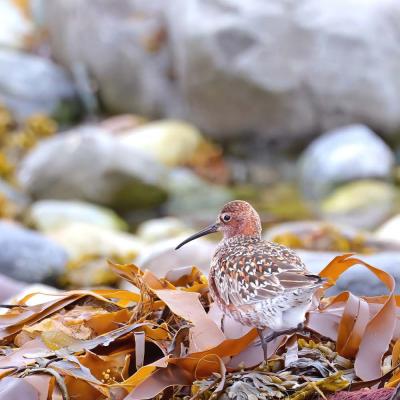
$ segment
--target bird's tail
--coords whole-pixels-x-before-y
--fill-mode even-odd
[[[306,276],[310,278],[315,279],[315,286],[320,286],[327,282],[328,281],[327,279],[322,277],[318,275],[312,274],[307,274]]]

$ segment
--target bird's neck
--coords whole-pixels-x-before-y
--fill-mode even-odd
[[[237,242],[239,243],[244,242],[256,242],[262,240],[261,234],[257,233],[255,234],[250,235],[242,234],[238,234],[230,236],[224,236],[222,242],[228,243]]]

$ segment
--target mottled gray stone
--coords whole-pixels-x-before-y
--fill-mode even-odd
[[[174,215],[191,217],[192,219],[199,215],[206,219],[215,218],[216,210],[221,209],[224,204],[233,199],[232,194],[227,187],[220,185],[212,184],[202,179],[191,170],[183,168],[175,168],[170,173],[167,180],[164,182],[164,186],[169,193],[169,197],[165,207],[166,211],[168,215]]]
[[[52,282],[63,273],[67,262],[67,255],[63,248],[41,234],[7,222],[0,222],[0,273],[17,280],[27,282]]]
[[[390,179],[395,160],[393,153],[386,143],[370,129],[363,125],[351,125],[327,132],[312,142],[303,153],[299,161],[299,178],[302,191],[306,197],[312,200],[319,200],[329,194],[331,190],[339,184],[355,180],[371,178]]]
[[[75,101],[75,90],[73,84],[63,69],[50,60],[36,55],[19,52],[15,50],[0,49],[0,103],[4,103],[15,115],[18,119],[22,119],[35,113],[41,113],[52,114],[64,101]]]
[[[400,126],[400,47],[398,38],[400,33],[400,5],[399,1],[321,0],[279,0],[275,1],[249,0],[244,1],[230,0],[207,1],[201,0],[173,0],[165,3],[168,10],[168,28],[178,84],[189,108],[189,116],[200,128],[218,137],[230,137],[236,134],[253,132],[258,137],[279,139],[283,143],[290,138],[304,138],[322,131],[347,124],[361,122],[388,134],[396,132]]]
[[[121,144],[111,135],[96,126],[84,126],[56,136],[41,142],[22,162],[18,175],[21,184],[34,198],[45,199],[84,200],[122,209],[137,208],[157,205],[164,201],[166,197],[165,191],[160,188],[166,173],[158,163],[137,151]]]
[[[169,76],[170,72],[169,51],[165,45],[166,41],[163,12],[166,2],[162,0],[143,1],[139,0],[120,0],[116,1],[102,0],[45,0],[43,6],[45,23],[55,57],[72,71],[81,68],[85,69],[96,82],[103,105],[109,110],[116,113],[133,112],[146,115],[158,115],[174,110],[176,101],[175,89]]]
[[[282,144],[289,138],[303,139],[335,127],[358,122],[364,123],[387,134],[395,133],[400,128],[400,46],[397,39],[400,32],[400,4],[396,1],[322,0],[280,0],[274,1],[250,0],[239,2],[235,0],[180,0],[160,1],[122,0],[115,2],[104,0],[45,0],[45,24],[49,32],[53,51],[58,59],[72,70],[83,68],[96,80],[102,101],[109,110],[116,112],[135,112],[151,115],[177,115],[189,119],[202,129],[218,138],[230,138],[244,132],[258,138],[280,140]]]
[[[0,274],[0,302],[6,303],[5,302],[9,301],[9,299],[21,293],[27,286],[24,282],[17,281],[3,274]]]

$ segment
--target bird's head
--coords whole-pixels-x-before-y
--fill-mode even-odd
[[[217,232],[219,231],[223,233],[224,239],[227,239],[238,235],[253,236],[261,236],[261,223],[259,215],[251,205],[244,201],[236,200],[225,204],[219,214],[215,223],[198,232],[186,239],[175,248],[178,249],[188,242],[211,233]]]

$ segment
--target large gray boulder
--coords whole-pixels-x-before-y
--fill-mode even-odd
[[[24,53],[14,50],[0,49],[0,102],[6,105],[15,114],[16,118],[21,119],[35,113],[40,113],[53,114],[63,104],[76,101],[76,96],[74,86],[65,71],[59,66],[50,60],[35,55]]]
[[[309,145],[302,155],[299,161],[299,180],[303,194],[310,200],[320,200],[329,194],[337,185],[357,180],[371,178],[385,180],[390,180],[395,162],[394,154],[386,143],[370,129],[366,126],[357,124],[344,127],[329,131],[316,139]]]
[[[168,27],[179,86],[190,108],[190,118],[202,129],[219,137],[244,132],[256,132],[260,137],[285,139],[305,136],[345,124],[363,122],[385,133],[391,133],[400,127],[400,44],[398,39],[400,32],[400,2],[393,0],[337,0],[276,0],[272,1],[254,0],[241,1],[231,0],[206,1],[202,0],[172,0],[165,3],[168,8]]]
[[[145,155],[120,143],[110,134],[94,126],[84,126],[43,141],[24,159],[18,173],[20,183],[34,198],[43,199],[84,200],[121,209],[126,209],[156,206],[166,199],[165,191],[160,186],[165,177],[165,172],[159,164]]]
[[[73,71],[83,67],[97,82],[101,98],[107,109],[114,112],[135,112],[150,115],[178,115],[194,122],[203,130],[223,139],[248,131],[258,138],[286,140],[306,137],[334,127],[357,122],[364,123],[384,133],[390,134],[400,128],[400,45],[397,39],[400,33],[400,3],[395,0],[338,0],[276,0],[272,1],[250,0],[239,2],[235,0],[176,0],[162,1],[121,0],[112,2],[108,0],[45,0],[46,22],[55,57]]]
[[[120,0],[116,1],[102,0],[44,0],[45,24],[48,30],[53,52],[56,58],[72,71],[83,67],[96,82],[102,102],[109,111],[116,112],[135,112],[147,115],[159,115],[174,107],[174,98],[171,94],[172,87],[169,77],[169,54],[165,42],[165,32],[162,11],[165,1],[159,0],[149,2],[138,0]]]
[[[185,168],[174,168],[170,173],[164,185],[169,194],[169,198],[164,208],[167,215],[171,215],[185,217],[192,220],[199,216],[208,220],[215,218],[215,211],[221,209],[224,204],[233,199],[233,195],[227,187],[210,183],[201,178],[192,171]]]
[[[67,254],[63,248],[44,236],[36,232],[24,228],[17,225],[5,222],[0,222],[0,273],[17,280],[28,282],[54,282],[58,276],[65,272],[65,267],[68,260]]]

